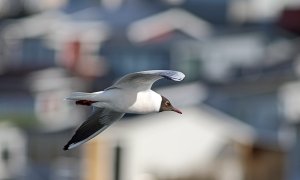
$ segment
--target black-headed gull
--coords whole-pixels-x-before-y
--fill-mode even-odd
[[[104,130],[117,120],[121,119],[125,113],[129,113],[144,114],[153,112],[172,111],[182,114],[181,111],[173,107],[169,100],[163,96],[151,90],[152,84],[156,81],[163,78],[176,81],[180,81],[184,79],[185,75],[181,72],[169,70],[151,70],[147,71],[143,71],[125,75],[110,87],[102,91],[91,93],[75,92],[65,99],[73,101],[77,104],[82,105],[93,106],[94,110],[92,114],[77,130],[69,142],[64,146],[63,150],[69,150],[82,144],[93,138]]]

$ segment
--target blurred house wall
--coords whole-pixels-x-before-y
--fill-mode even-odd
[[[286,179],[286,173],[285,175],[287,152],[280,147],[268,147],[264,145],[260,144],[244,145],[238,143],[238,149],[240,153],[241,163],[244,172],[244,176],[245,176],[244,180],[282,180]]]

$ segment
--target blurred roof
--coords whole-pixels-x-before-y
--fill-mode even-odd
[[[195,39],[200,40],[209,36],[212,31],[212,27],[209,23],[194,15],[183,9],[175,8],[170,9],[156,14],[134,22],[129,25],[128,32],[129,37],[132,41],[137,42],[146,41],[159,36],[166,33],[176,30],[178,30],[182,32]]]
[[[88,20],[80,22],[74,21],[68,15],[58,11],[53,11],[51,12],[47,12],[25,18],[21,20],[16,21],[5,27],[3,31],[3,34],[6,39],[18,39],[27,38],[40,37],[47,38],[53,41],[63,41],[71,37],[72,38],[77,34],[85,33],[85,34],[89,33],[89,36],[86,35],[87,38],[93,36],[88,40],[97,42],[97,39],[101,40],[108,36],[108,27],[101,21],[96,21]]]

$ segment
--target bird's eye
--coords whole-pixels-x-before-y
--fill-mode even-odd
[[[168,100],[165,104],[166,106],[170,106],[170,102]]]

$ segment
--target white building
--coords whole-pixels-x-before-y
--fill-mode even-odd
[[[113,179],[116,175],[125,180],[171,179],[192,177],[203,178],[227,179],[234,180],[242,179],[243,175],[240,162],[233,144],[242,144],[251,145],[255,140],[255,131],[249,126],[210,107],[201,104],[199,107],[191,107],[182,109],[183,113],[182,115],[170,112],[165,112],[161,113],[135,117],[118,122],[85,146],[86,159],[85,164],[87,174],[86,179]]]

